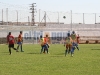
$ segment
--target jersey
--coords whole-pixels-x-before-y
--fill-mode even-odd
[[[22,42],[23,38],[22,40],[22,34],[19,34],[18,38],[18,42]]]
[[[14,44],[14,37],[12,35],[8,35],[7,38],[7,42],[10,44]]]
[[[71,39],[72,38],[68,37],[66,39],[66,44],[71,44]]]
[[[44,45],[44,38],[41,38],[40,41],[41,45]]]
[[[49,39],[46,37],[44,39],[44,44],[48,44]]]
[[[71,37],[73,41],[76,41],[76,34],[71,34]]]

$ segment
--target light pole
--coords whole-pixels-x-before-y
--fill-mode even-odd
[[[18,11],[16,9],[17,15],[17,26],[18,24]]]
[[[2,26],[3,24],[3,8],[2,10]]]
[[[83,15],[83,24],[85,24],[84,19],[84,12]]]
[[[71,32],[72,30],[72,9],[71,11]]]
[[[6,8],[6,14],[7,26],[8,24],[8,8]]]
[[[96,23],[96,12],[95,14],[95,25]]]

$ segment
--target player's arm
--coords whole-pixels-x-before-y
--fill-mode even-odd
[[[73,41],[71,37],[70,38],[70,42],[73,43]]]
[[[7,45],[9,42],[9,37],[7,35]]]

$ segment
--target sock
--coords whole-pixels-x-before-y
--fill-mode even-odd
[[[19,48],[19,44],[17,47],[17,51]]]
[[[79,47],[77,46],[76,47],[79,51]]]
[[[11,49],[9,47],[9,52],[11,55]]]

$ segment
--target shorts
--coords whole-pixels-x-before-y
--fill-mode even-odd
[[[46,43],[44,46],[44,49],[48,49],[49,47],[48,43],[47,45]]]
[[[14,47],[14,44],[9,44],[9,47]]]
[[[22,42],[17,42],[17,44],[22,44]]]
[[[78,46],[78,45],[75,41],[74,43],[73,41],[72,46]]]

